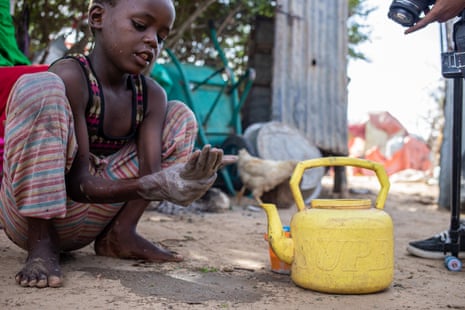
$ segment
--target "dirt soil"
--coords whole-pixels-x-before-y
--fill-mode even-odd
[[[363,295],[342,295],[317,292],[297,287],[288,275],[282,275],[271,272],[267,244],[264,240],[267,224],[266,214],[260,209],[250,206],[251,200],[247,199],[239,206],[232,197],[232,208],[224,213],[209,213],[172,216],[162,214],[156,211],[146,211],[139,227],[140,233],[154,241],[159,241],[184,255],[186,259],[181,263],[153,264],[141,261],[123,260],[95,256],[91,245],[63,257],[64,287],[57,289],[21,288],[14,283],[14,275],[21,267],[27,253],[13,245],[0,231],[0,309],[255,309],[465,309],[465,271],[451,272],[445,268],[443,260],[429,260],[416,258],[408,255],[405,249],[408,241],[424,238],[449,227],[450,215],[447,210],[439,209],[436,204],[438,192],[437,185],[428,185],[424,182],[405,182],[392,182],[385,210],[393,219],[395,242],[395,264],[394,279],[389,288],[382,292]],[[348,181],[350,192],[349,198],[375,198],[378,189],[376,179],[369,177],[351,177]],[[279,210],[283,223],[288,224],[296,208]],[[330,196],[332,180],[325,176],[322,196]]]

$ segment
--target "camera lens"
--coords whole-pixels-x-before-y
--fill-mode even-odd
[[[401,25],[407,27],[413,26],[417,20],[418,19],[416,15],[409,11],[399,7],[391,7],[390,12],[389,10],[388,17],[390,18]]]
[[[433,0],[393,0],[389,8],[388,17],[401,25],[406,27],[410,27],[414,25],[420,18],[421,13],[427,8],[436,2]]]

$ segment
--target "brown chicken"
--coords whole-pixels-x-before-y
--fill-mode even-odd
[[[242,182],[243,186],[238,195],[238,200],[239,202],[246,188],[252,192],[253,197],[260,203],[262,203],[261,198],[263,194],[273,189],[282,183],[289,180],[296,166],[299,161],[295,160],[278,161],[262,159],[251,155],[244,149],[241,149],[238,154],[237,166],[239,175]]]

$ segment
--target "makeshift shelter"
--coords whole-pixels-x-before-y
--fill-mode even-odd
[[[424,171],[429,171],[432,167],[430,150],[426,143],[416,136],[409,134],[402,124],[388,112],[381,112],[369,113],[369,118],[365,123],[359,124],[349,125],[349,155],[370,160],[381,163],[385,166],[387,174],[390,175],[400,171],[410,169]],[[357,175],[373,175],[372,171],[359,168],[352,168],[352,174]]]

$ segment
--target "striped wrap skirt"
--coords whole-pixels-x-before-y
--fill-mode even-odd
[[[49,72],[22,75],[11,90],[6,109],[5,138],[3,173],[0,195],[0,221],[8,237],[21,248],[26,249],[27,241],[27,217],[52,220],[59,236],[61,250],[71,250],[80,248],[92,242],[117,213],[124,203],[80,203],[70,200],[66,191],[65,176],[72,164],[77,151],[77,144],[74,129],[72,112],[67,98],[64,84],[58,76]],[[168,105],[162,139],[162,169],[179,162],[185,161],[193,149],[198,128],[192,111],[181,102],[171,101]],[[138,177],[138,157],[135,143],[131,142],[115,153],[103,158],[91,155],[89,168],[91,174],[112,180]]]

